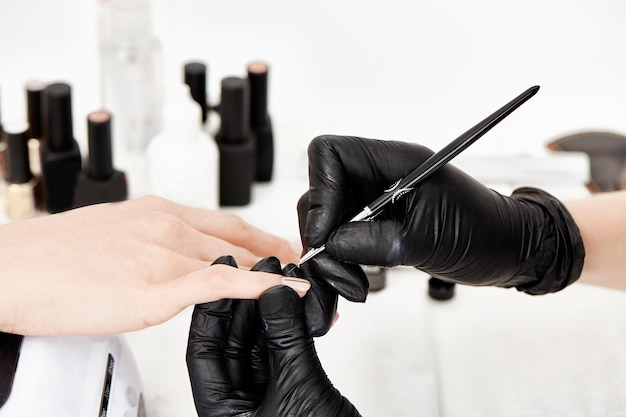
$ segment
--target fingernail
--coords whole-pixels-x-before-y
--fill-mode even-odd
[[[282,284],[288,286],[297,292],[300,297],[303,297],[310,288],[311,284],[306,280],[297,278],[289,277],[283,277],[282,280]]]

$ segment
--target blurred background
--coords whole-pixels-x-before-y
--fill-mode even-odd
[[[320,133],[339,133],[391,139],[415,140],[437,149],[529,86],[542,85],[539,95],[474,146],[479,149],[507,149],[529,151],[558,135],[583,129],[607,129],[626,132],[626,55],[623,51],[626,38],[626,4],[618,0],[529,1],[514,3],[493,0],[461,1],[391,1],[322,0],[314,2],[294,2],[285,0],[216,2],[203,0],[152,0],[154,33],[162,40],[166,83],[181,80],[183,62],[203,59],[209,66],[209,94],[213,103],[219,99],[219,80],[230,75],[244,76],[246,63],[260,58],[271,65],[269,106],[277,131],[276,140],[279,153],[289,143],[303,149],[311,138]],[[75,135],[81,146],[85,138],[84,115],[100,107],[98,55],[99,12],[107,0],[24,0],[17,2],[2,0],[0,19],[0,82],[3,120],[25,117],[23,83],[33,78],[68,81],[73,87]],[[277,158],[278,170],[294,155],[289,154]]]

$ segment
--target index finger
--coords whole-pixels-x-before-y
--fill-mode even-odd
[[[149,196],[140,198],[142,203],[157,210],[161,210],[174,216],[202,233],[219,239],[252,252],[260,258],[273,255],[279,257],[284,263],[295,262],[299,259],[299,254],[286,239],[280,237],[264,231],[248,223],[235,214],[226,212],[188,206],[157,197]]]
[[[324,135],[316,137],[309,145],[309,209],[304,233],[304,237],[310,247],[319,247],[327,240],[329,235],[340,225],[347,222],[365,207],[376,199],[395,182],[405,176],[431,155],[432,151],[418,145],[401,142],[361,138],[357,137]]]

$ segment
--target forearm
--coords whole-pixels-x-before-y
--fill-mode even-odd
[[[583,240],[586,254],[580,281],[584,283],[622,290],[626,290],[626,191],[598,194],[588,198],[566,202],[565,204],[579,227]]]

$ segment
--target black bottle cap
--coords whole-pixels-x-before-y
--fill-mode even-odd
[[[0,132],[2,132],[2,113],[1,109],[2,109],[1,103],[1,99],[0,101]],[[0,136],[1,137],[1,134]],[[1,139],[0,140],[1,142]]]
[[[71,87],[65,83],[53,83],[46,87],[44,95],[44,139],[52,150],[65,150],[70,149],[73,145],[73,126],[71,96]]]
[[[32,81],[26,84],[27,106],[27,116],[30,129],[30,138],[42,138],[43,122],[43,97],[46,84],[39,81]]]
[[[450,300],[454,295],[455,287],[455,283],[447,282],[437,278],[431,277],[428,282],[428,293],[431,298],[435,300],[442,301]]]
[[[268,112],[268,108],[267,104],[268,100],[268,73],[269,69],[268,65],[262,62],[253,62],[248,65],[248,76],[250,87],[250,122],[253,124],[263,122],[266,118]]]
[[[25,183],[31,180],[33,176],[30,170],[28,145],[29,135],[29,127],[27,123],[19,123],[17,124],[11,124],[4,127],[7,143],[7,181],[13,184],[20,184]]]
[[[247,79],[237,77],[227,77],[222,80],[221,85],[221,101],[219,107],[221,121],[218,136],[221,141],[230,142],[239,142],[247,139],[249,131],[249,88]]]
[[[111,114],[106,111],[97,111],[91,113],[87,116],[88,128],[88,157],[87,172],[88,176],[97,179],[109,179],[113,173],[111,129]]]
[[[184,83],[189,86],[192,98],[201,106],[202,114],[202,123],[206,122],[207,118],[207,67],[204,63],[198,62],[189,62],[184,67]]]

